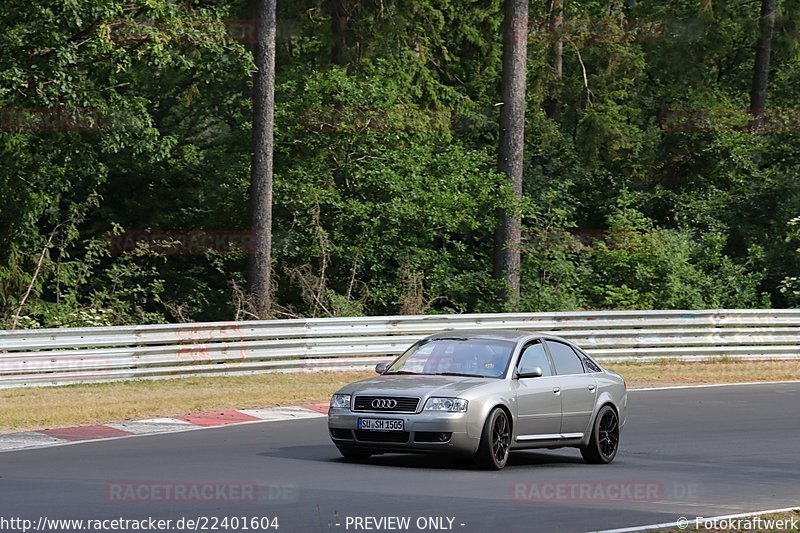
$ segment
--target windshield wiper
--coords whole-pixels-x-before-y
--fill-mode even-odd
[[[384,373],[384,375],[397,375],[401,374],[406,375],[419,375],[419,373],[415,372],[406,371],[402,370],[397,370],[399,371],[393,371]]]
[[[437,373],[427,374],[430,375],[455,376],[468,377],[486,377],[480,375],[464,373],[452,372],[440,372],[442,373]]]

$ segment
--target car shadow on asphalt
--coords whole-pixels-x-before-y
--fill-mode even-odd
[[[333,446],[325,445],[309,445],[278,448],[274,448],[267,452],[258,453],[259,456],[326,463],[356,464],[389,467],[428,469],[473,470],[480,469],[471,458],[467,458],[433,454],[412,454],[404,453],[375,455],[365,460],[354,460],[342,458]],[[544,467],[568,464],[585,464],[582,458],[578,455],[572,455],[567,451],[560,451],[546,452],[526,450],[512,452],[505,468],[540,466]]]
[[[362,463],[383,466],[407,468],[432,469],[472,470],[482,470],[471,458],[452,457],[444,455],[398,454],[375,455]],[[560,465],[574,463],[583,463],[582,458],[559,454],[553,454],[525,451],[511,453],[505,468],[510,469],[517,467],[545,466]],[[333,459],[338,462],[350,462],[343,459]]]

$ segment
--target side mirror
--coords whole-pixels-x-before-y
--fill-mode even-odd
[[[517,372],[517,377],[522,379],[525,378],[534,378],[541,377],[544,373],[540,367],[534,367],[521,369]]]
[[[387,363],[378,363],[375,368],[376,373],[380,374],[384,374],[390,365]]]

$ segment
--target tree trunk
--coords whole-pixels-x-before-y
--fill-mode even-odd
[[[522,188],[525,114],[527,40],[528,36],[528,0],[505,0],[502,87],[502,103],[500,119],[499,158],[499,170],[505,174],[515,200],[522,200]],[[515,211],[501,210],[498,214],[498,225],[495,238],[495,255],[494,274],[496,278],[505,281],[505,288],[501,290],[500,297],[513,310],[518,308],[520,296],[520,259],[521,225],[519,216]]]
[[[549,61],[554,81],[550,84],[548,96],[544,104],[545,112],[548,118],[558,121],[560,117],[560,100],[561,82],[563,75],[563,41],[561,33],[562,29],[564,9],[564,0],[551,0],[548,24],[548,41],[550,42],[549,53]]]
[[[333,44],[331,52],[331,61],[333,65],[342,66],[345,64],[346,41],[346,32],[348,25],[348,18],[343,4],[343,0],[330,0],[331,29],[333,36]]]
[[[253,107],[253,129],[252,133],[253,151],[251,172],[250,199],[251,228],[253,235],[254,247],[251,251],[249,270],[249,283],[256,314],[261,318],[265,318],[270,314],[271,300],[272,199],[273,179],[274,112],[276,32],[276,0],[259,0],[257,4],[258,14],[258,35],[255,50],[255,63],[257,70],[254,76]]]
[[[751,129],[759,129],[763,124],[764,114],[766,103],[773,29],[775,21],[776,0],[762,0],[761,5],[759,24],[759,35],[756,48],[756,53],[750,97],[750,113],[754,116],[750,125]]]

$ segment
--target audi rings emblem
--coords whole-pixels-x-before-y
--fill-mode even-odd
[[[374,409],[394,409],[397,405],[397,401],[394,399],[379,398],[373,400],[371,404]]]

